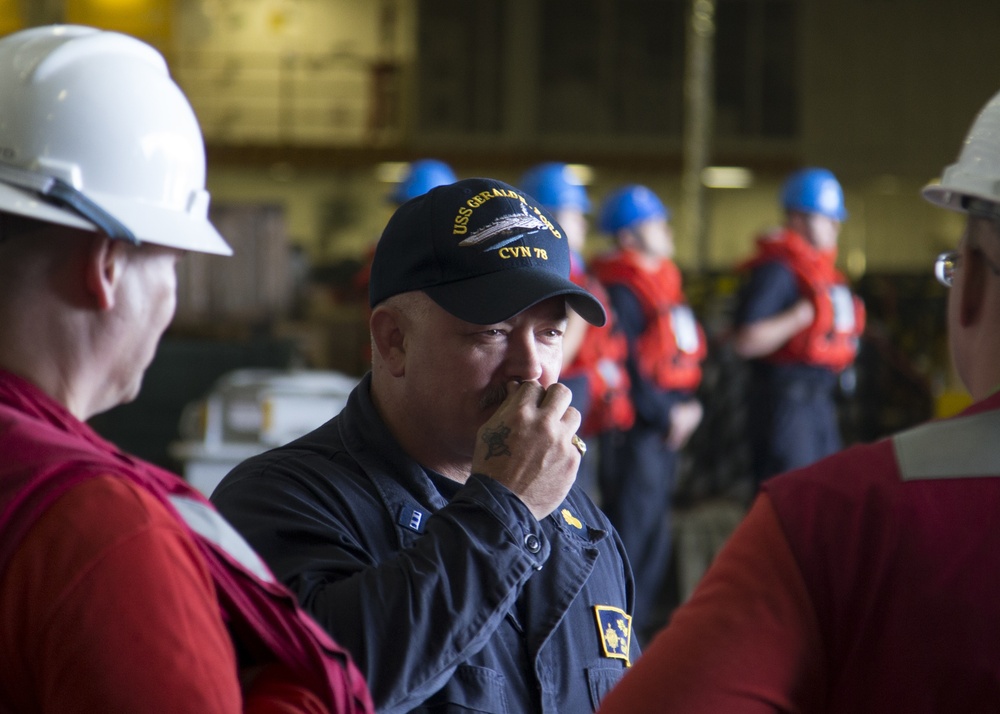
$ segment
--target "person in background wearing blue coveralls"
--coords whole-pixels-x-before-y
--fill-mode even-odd
[[[558,162],[547,162],[533,166],[522,177],[520,186],[552,214],[564,231],[570,248],[571,280],[589,291],[602,302],[608,317],[604,326],[593,326],[576,313],[569,313],[563,340],[563,366],[559,380],[573,391],[572,404],[582,415],[581,433],[591,445],[598,444],[581,462],[576,484],[592,496],[596,495],[598,469],[615,469],[604,445],[604,436],[613,430],[627,430],[634,421],[634,411],[629,395],[629,381],[625,364],[627,345],[624,335],[617,326],[606,290],[588,271],[583,253],[591,204],[585,188],[567,164]]]
[[[669,569],[672,553],[671,501],[679,452],[699,424],[704,411],[694,393],[701,382],[701,364],[707,353],[705,336],[682,292],[680,272],[672,260],[674,247],[668,211],[658,197],[646,186],[628,185],[613,192],[604,200],[599,218],[600,228],[614,238],[618,249],[591,262],[594,273],[607,288],[614,311],[628,342],[627,365],[636,420],[630,429],[617,433],[612,443],[615,471],[601,472],[601,504],[623,539],[636,579],[636,632],[642,637],[661,625],[656,609]]]
[[[835,264],[838,234],[847,215],[841,185],[829,170],[809,167],[789,175],[782,189],[781,201],[786,217],[783,226],[757,239],[756,255],[743,267],[750,272],[737,297],[732,344],[736,354],[750,361],[747,426],[756,483],[784,471],[808,465],[838,450],[842,447],[835,399],[839,375],[854,362],[865,318],[863,303],[850,290]]]
[[[574,482],[586,445],[576,434],[581,422],[568,389],[557,381],[562,359],[562,337],[570,309],[597,326],[606,320],[600,301],[570,281],[570,254],[563,230],[533,198],[502,182],[476,177],[436,188],[398,208],[382,233],[373,262],[370,294],[373,364],[339,415],[301,439],[246,461],[231,472],[212,495],[213,501],[299,597],[305,608],[349,650],[367,679],[380,714],[401,712],[547,714],[592,712],[640,651],[630,633],[634,590],[623,545],[606,517]]]

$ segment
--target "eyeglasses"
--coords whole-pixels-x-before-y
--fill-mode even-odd
[[[954,279],[954,273],[958,266],[960,255],[958,251],[948,251],[938,255],[935,261],[934,268],[935,277],[940,283],[946,287],[952,287]],[[980,254],[995,275],[1000,276],[1000,269],[984,254],[980,250]]]
[[[934,273],[937,280],[945,287],[952,287],[954,278],[954,272],[957,266],[959,258],[959,251],[947,251],[938,255],[934,264]]]

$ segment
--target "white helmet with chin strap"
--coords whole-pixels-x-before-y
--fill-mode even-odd
[[[52,223],[99,231],[118,239],[228,256],[232,250],[208,219],[209,194],[205,190],[205,152],[200,128],[186,97],[170,77],[165,60],[153,47],[127,35],[74,25],[56,25],[19,31],[0,40],[0,210]]]
[[[933,182],[923,189],[922,194],[928,201],[939,206],[958,211],[978,210],[1000,215],[1000,93],[996,93],[980,111],[967,134],[957,161],[946,168],[939,182]]]

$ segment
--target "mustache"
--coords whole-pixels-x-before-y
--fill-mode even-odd
[[[486,410],[496,407],[503,403],[507,397],[507,389],[505,384],[495,384],[488,388],[486,392],[480,400],[480,405],[481,409]]]

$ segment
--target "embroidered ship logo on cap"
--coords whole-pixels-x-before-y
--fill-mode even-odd
[[[629,655],[632,617],[617,607],[602,605],[595,605],[594,608],[601,645],[605,657],[624,660],[627,667],[631,666]]]
[[[530,214],[526,205],[522,203],[520,213],[504,216],[489,223],[459,242],[458,246],[467,247],[477,245],[493,239],[496,241],[483,250],[498,249],[528,234],[548,230],[549,226],[539,218]]]

